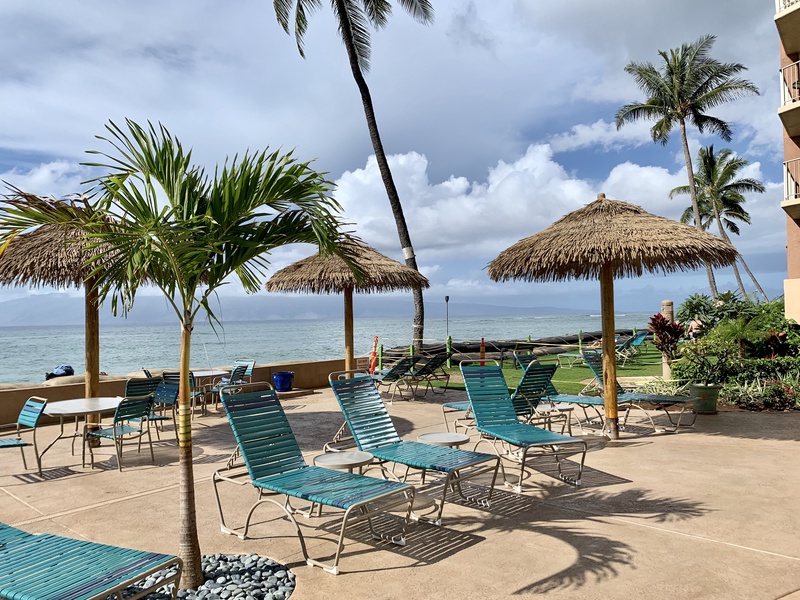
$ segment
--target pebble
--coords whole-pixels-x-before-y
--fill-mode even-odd
[[[295,584],[295,575],[284,566],[272,560],[255,554],[241,555],[231,555],[216,554],[202,557],[202,568],[206,582],[195,590],[180,589],[176,596],[181,600],[255,600],[259,598],[266,600],[287,600],[294,590]],[[165,586],[145,596],[143,600],[171,600],[169,587]],[[145,586],[158,582],[175,573],[173,568],[149,576],[144,582]],[[129,598],[140,592],[142,587],[135,585],[123,590],[123,598]],[[105,600],[114,600],[117,596],[110,596]]]

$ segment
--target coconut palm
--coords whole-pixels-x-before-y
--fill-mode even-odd
[[[388,0],[331,0],[331,8],[338,23],[340,35],[345,46],[352,74],[360,93],[374,153],[395,221],[406,265],[418,271],[417,263],[402,206],[384,150],[378,127],[371,95],[363,73],[369,72],[371,50],[369,25],[379,29],[385,27],[392,8]],[[320,0],[273,0],[277,21],[290,34],[290,25],[293,16],[296,44],[301,56],[305,57],[303,41],[308,22],[308,16],[321,6]],[[399,4],[417,21],[427,25],[433,21],[433,9],[429,0],[399,0]],[[422,290],[416,287],[413,291],[415,311],[413,326],[413,339],[415,344],[420,345],[424,334],[424,307]]]
[[[101,299],[110,297],[115,310],[127,311],[132,305],[140,284],[149,282],[159,287],[177,315],[181,327],[179,408],[180,530],[179,553],[185,564],[181,587],[196,588],[204,581],[196,522],[189,379],[192,328],[197,317],[204,313],[212,323],[217,323],[209,299],[235,275],[248,292],[258,291],[270,251],[286,244],[302,242],[318,244],[323,252],[338,252],[338,222],[334,214],[338,207],[330,195],[332,185],[308,166],[287,154],[261,152],[228,161],[210,177],[191,163],[191,157],[163,126],[144,128],[129,120],[126,131],[111,122],[106,128],[111,135],[98,138],[112,145],[110,153],[98,152],[104,162],[91,164],[109,169],[110,174],[94,181],[93,196],[97,212],[106,219],[78,223],[96,243],[108,249],[101,258],[102,268],[95,268]],[[70,221],[75,216],[64,210],[52,210],[47,203],[41,208],[14,206],[17,228],[49,221]],[[0,229],[0,244],[15,231]]]
[[[708,56],[716,38],[712,35],[705,35],[692,44],[683,44],[680,48],[658,52],[662,62],[659,68],[650,63],[629,62],[624,71],[633,76],[637,84],[647,97],[646,101],[626,104],[616,112],[616,125],[618,129],[627,123],[644,119],[656,121],[651,130],[652,140],[665,146],[674,127],[679,126],[688,178],[695,227],[703,229],[686,129],[688,123],[696,126],[700,134],[708,131],[717,134],[726,141],[730,141],[732,132],[729,123],[705,113],[724,103],[751,94],[759,94],[758,90],[752,82],[736,76],[747,68],[738,63],[722,63]],[[716,297],[718,292],[711,267],[707,263],[706,267],[712,297]]]
[[[714,146],[700,148],[698,155],[698,170],[694,177],[701,218],[702,229],[708,230],[712,223],[717,225],[720,237],[730,242],[726,230],[736,235],[740,235],[740,229],[736,221],[751,223],[749,214],[742,208],[745,201],[744,193],[765,193],[765,186],[759,181],[752,178],[738,178],[738,172],[750,163],[747,160],[736,156],[731,149],[723,149],[718,153],[714,153]],[[769,300],[740,254],[738,258],[764,300]],[[738,268],[734,262],[733,269],[742,297],[747,296]],[[670,191],[670,199],[679,194],[690,194],[690,186],[679,186]],[[690,206],[684,210],[680,220],[684,223],[690,223],[694,207]]]

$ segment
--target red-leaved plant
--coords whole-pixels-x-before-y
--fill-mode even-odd
[[[682,325],[676,321],[671,321],[665,317],[661,313],[657,313],[650,318],[649,329],[654,335],[654,344],[665,358],[667,364],[671,364],[674,359],[678,358],[678,345],[684,334],[684,329]]]

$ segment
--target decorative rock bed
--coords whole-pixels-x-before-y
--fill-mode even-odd
[[[239,555],[214,554],[202,557],[202,568],[205,578],[205,583],[195,590],[179,589],[177,597],[182,600],[286,600],[294,590],[296,576],[284,566],[275,561],[255,554]],[[145,600],[171,600],[170,591],[165,587],[145,596]],[[168,570],[154,574],[144,582],[147,586],[155,584],[168,575]],[[124,591],[123,596],[127,598],[142,590],[134,586]]]

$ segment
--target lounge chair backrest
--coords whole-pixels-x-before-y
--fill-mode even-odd
[[[602,391],[604,383],[603,380],[603,372],[602,355],[598,352],[594,350],[585,350],[583,354],[584,361],[592,372],[594,376],[597,380]],[[618,394],[623,394],[625,391],[617,380],[615,382]]]
[[[235,365],[233,369],[229,378],[228,378],[230,382],[235,383],[243,382],[243,378],[247,376],[247,365],[243,364],[238,364],[240,365]]]
[[[399,379],[406,375],[421,357],[417,356],[407,356],[402,358],[386,372],[382,374],[381,380],[386,383]]]
[[[330,384],[359,450],[365,451],[382,446],[399,442],[400,438],[396,430],[382,398],[374,382],[369,378],[356,376],[351,378],[339,379],[331,379]]]
[[[271,389],[255,392],[221,395],[221,401],[226,412],[241,454],[252,480],[290,471],[307,466],[275,391]]]
[[[465,365],[461,364],[461,372],[476,424],[479,428],[518,423],[517,413],[511,399],[506,381],[499,365]]]
[[[158,384],[154,393],[154,403],[169,405],[174,405],[177,401],[179,390],[179,385],[174,383],[168,383],[162,382]]]
[[[149,395],[154,393],[159,384],[163,380],[159,377],[149,378],[135,378],[127,380],[125,390],[125,396],[128,397]]]
[[[115,412],[114,419],[114,424],[133,419],[142,419],[148,417],[151,411],[153,402],[153,395],[142,395],[144,396],[125,397],[118,406]]]
[[[18,417],[17,422],[18,426],[32,428],[36,428],[40,419],[46,404],[47,400],[39,397],[33,396],[26,401]]]
[[[252,377],[253,370],[256,362],[254,359],[237,359],[234,363],[234,368],[241,365],[245,365],[246,369],[243,376],[246,377]]]
[[[434,374],[437,370],[445,365],[451,354],[438,354],[423,360],[424,361],[415,368],[413,374],[418,377]]]
[[[649,333],[648,331],[643,331],[637,333],[632,339],[630,346],[633,347],[637,347],[641,346],[647,337]]]
[[[512,399],[518,409],[529,402],[534,406],[538,405],[540,399],[547,394],[547,389],[558,366],[557,364],[544,364],[532,362],[527,366],[519,383],[516,389],[512,395]]]

